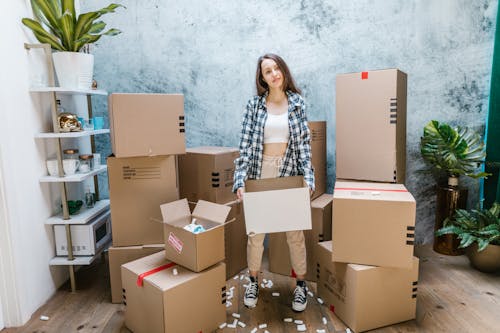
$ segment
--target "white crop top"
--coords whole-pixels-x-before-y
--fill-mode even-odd
[[[289,135],[288,112],[284,112],[283,114],[276,115],[268,113],[266,121],[264,127],[264,144],[271,143],[288,143]]]

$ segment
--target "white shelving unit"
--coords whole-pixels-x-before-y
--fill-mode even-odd
[[[95,153],[95,143],[94,136],[111,133],[109,129],[87,130],[75,132],[60,132],[58,122],[57,95],[61,94],[66,95],[85,95],[87,98],[87,103],[88,119],[92,118],[92,101],[91,96],[96,95],[107,96],[107,92],[103,90],[81,89],[69,89],[62,87],[54,87],[55,83],[51,51],[49,44],[25,44],[25,49],[40,48],[44,49],[49,75],[49,87],[43,87],[31,88],[29,92],[36,93],[51,94],[51,100],[52,132],[35,134],[35,138],[40,139],[47,139],[56,144],[56,151],[58,166],[58,176],[42,176],[39,181],[42,183],[57,183],[60,189],[62,205],[62,212],[47,219],[45,224],[54,225],[64,225],[66,235],[68,254],[67,256],[57,256],[50,260],[49,265],[68,265],[72,292],[76,291],[76,284],[75,279],[74,266],[85,265],[91,264],[102,252],[107,246],[103,247],[99,252],[92,256],[73,256],[73,245],[70,226],[74,224],[84,224],[88,223],[110,209],[109,200],[99,200],[99,192],[97,175],[107,171],[107,165],[101,165],[87,173],[77,173],[73,175],[65,176],[63,170],[63,158],[61,141],[68,138],[90,138],[91,152]],[[67,202],[67,183],[81,182],[91,177],[94,177],[94,190],[97,200],[93,208],[83,208],[78,214],[70,215]]]

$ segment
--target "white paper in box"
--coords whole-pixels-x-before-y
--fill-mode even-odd
[[[293,176],[289,177],[284,177],[254,180],[245,181],[245,192],[243,198],[246,231],[248,235],[264,233],[269,233],[290,231],[297,230],[307,230],[312,229],[310,203],[310,194],[309,187],[305,184],[302,176]]]

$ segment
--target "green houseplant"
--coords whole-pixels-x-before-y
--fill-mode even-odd
[[[100,10],[76,14],[74,0],[31,0],[33,12],[35,19],[23,18],[22,23],[33,31],[34,35],[39,42],[49,44],[54,51],[53,55],[54,65],[60,86],[71,88],[82,88],[87,89],[91,87],[93,71],[93,55],[80,52],[85,46],[97,42],[103,35],[112,36],[118,34],[122,31],[112,28],[105,31],[106,24],[100,19],[102,15],[114,12],[116,8],[124,6],[117,4],[111,4]]]
[[[436,231],[437,236],[451,234],[457,235],[460,240],[459,248],[466,248],[466,253],[474,267],[485,272],[492,272],[500,270],[500,203],[495,202],[490,209],[468,210],[457,209],[453,217],[445,219],[443,227]]]
[[[447,184],[438,184],[435,226],[435,230],[441,228],[444,220],[452,215],[457,208],[466,208],[467,196],[467,189],[459,186],[459,176],[465,176],[475,178],[487,177],[487,173],[478,171],[478,167],[483,163],[486,155],[484,144],[479,134],[465,127],[453,127],[448,124],[432,120],[424,128],[420,143],[421,155],[428,165],[435,171],[447,177]],[[458,246],[459,242],[455,235],[441,235],[434,238],[434,250],[439,253],[453,255],[464,254]]]

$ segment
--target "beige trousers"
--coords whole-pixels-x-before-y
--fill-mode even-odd
[[[291,264],[293,269],[297,275],[305,275],[307,271],[305,241],[303,231],[290,231],[286,232],[287,243],[289,247]],[[261,264],[264,247],[263,242],[264,242],[265,234],[257,234],[248,237],[247,248],[247,255],[248,267],[250,271],[260,271]],[[282,157],[268,156],[264,155],[263,158],[262,165],[261,178],[274,178],[278,177],[278,173],[282,162]]]

